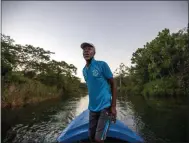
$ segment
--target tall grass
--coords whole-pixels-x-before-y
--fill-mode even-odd
[[[36,103],[47,99],[54,98],[58,97],[60,95],[58,89],[57,91],[56,87],[50,87],[43,84],[38,81],[32,80],[25,78],[25,80],[26,82],[21,84],[17,83],[12,83],[4,89],[2,95],[2,107],[10,107],[23,106],[27,104],[34,103]]]
[[[56,85],[52,86],[46,85],[45,83],[41,83],[39,80],[32,78],[25,77],[21,72],[12,72],[1,78],[2,87],[1,106],[2,107],[18,107],[23,106],[29,104],[38,103],[45,100],[55,98],[62,97],[66,98],[70,96],[75,96],[73,95],[79,96],[85,93],[86,89],[85,85],[81,84],[77,81],[69,81],[69,80],[65,78],[64,81],[66,82],[61,83],[61,87],[57,87]]]

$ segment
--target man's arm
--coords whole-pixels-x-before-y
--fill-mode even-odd
[[[111,107],[114,107],[112,108],[116,107],[116,100],[117,96],[116,95],[116,89],[115,85],[114,78],[109,78],[111,79],[108,79],[111,89],[112,95],[112,100]]]
[[[116,110],[116,89],[114,80],[113,75],[110,69],[110,68],[107,63],[104,62],[103,68],[103,72],[104,76],[108,81],[110,85],[111,89],[112,97],[111,107],[110,111],[111,109],[111,113],[116,119],[116,113],[117,115]]]
[[[103,72],[104,76],[108,81],[110,85],[111,88],[112,98],[111,108],[115,108],[116,109],[115,106],[116,108],[116,89],[114,80],[113,75],[110,69],[110,68],[106,62],[103,62]],[[116,110],[114,111],[116,112]]]
[[[104,76],[108,81],[110,85],[111,88],[112,98],[111,108],[115,108],[112,110],[114,113],[114,110],[116,115],[116,89],[114,80],[113,75],[110,68],[106,62],[103,62],[103,72]]]

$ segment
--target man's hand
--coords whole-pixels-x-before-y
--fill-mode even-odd
[[[116,118],[117,114],[116,107],[114,106],[113,105],[110,109],[111,114],[113,117],[113,122],[115,123],[116,122]]]
[[[111,114],[114,116],[118,115],[117,114],[116,107],[114,106],[112,106],[110,112],[111,110]]]

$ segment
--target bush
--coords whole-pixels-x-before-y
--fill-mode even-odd
[[[142,93],[145,97],[148,96],[163,96],[167,95],[167,96],[182,94],[181,92],[183,91],[179,90],[179,85],[178,87],[177,79],[174,77],[168,78],[170,77],[166,77],[166,78],[159,79],[149,82],[146,84],[144,86]]]

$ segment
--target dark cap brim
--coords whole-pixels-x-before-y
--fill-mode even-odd
[[[94,45],[90,43],[85,42],[83,43],[82,43],[80,47],[83,49],[85,47],[93,47],[94,49]]]

